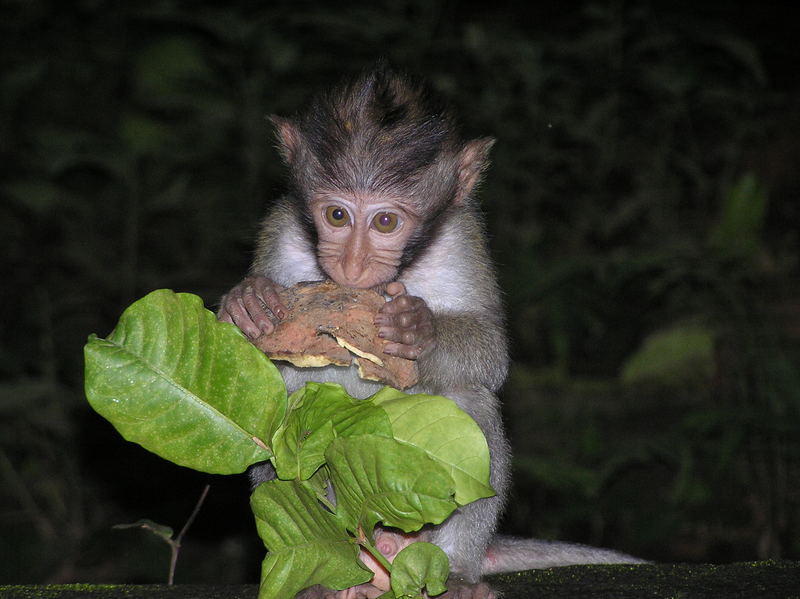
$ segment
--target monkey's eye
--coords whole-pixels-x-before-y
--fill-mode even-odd
[[[380,233],[389,233],[393,231],[397,228],[399,220],[397,214],[387,212],[383,212],[377,214],[373,219],[373,225]]]
[[[342,227],[346,225],[350,222],[350,218],[348,212],[340,206],[330,206],[326,208],[325,213],[326,220],[335,227]]]

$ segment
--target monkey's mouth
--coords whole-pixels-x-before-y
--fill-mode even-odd
[[[346,283],[342,283],[337,281],[333,279],[329,279],[334,283],[346,288],[353,289],[368,289],[374,291],[380,295],[385,296],[386,294],[386,287],[391,281],[387,282],[383,282],[373,286],[365,287],[349,285]]]
[[[386,294],[386,288],[389,282],[383,282],[371,287],[372,290],[381,295],[385,296]]]
[[[355,289],[369,289],[385,296],[385,290],[387,285],[395,279],[396,272],[377,273],[373,272],[360,276],[354,280],[349,280],[348,277],[344,276],[340,269],[334,268],[332,273],[323,268],[328,278],[338,285],[346,288]]]

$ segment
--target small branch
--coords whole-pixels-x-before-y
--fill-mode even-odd
[[[191,514],[181,530],[175,538],[168,541],[171,549],[171,556],[168,582],[169,586],[174,584],[174,576],[178,555],[181,545],[182,540],[187,531],[197,516],[206,497],[210,489],[210,485],[206,484]]]

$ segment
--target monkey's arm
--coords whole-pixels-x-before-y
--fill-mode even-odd
[[[420,371],[420,381],[433,383],[438,390],[448,390],[479,385],[495,392],[502,384],[507,374],[507,343],[501,322],[476,312],[455,312],[434,314],[422,298],[398,293],[392,301],[387,303],[376,317],[380,336],[389,341],[384,351],[388,354],[416,360]]]
[[[498,390],[506,378],[508,367],[508,348],[501,297],[487,250],[478,215],[472,212],[465,212],[446,222],[423,256],[398,278],[410,295],[399,295],[381,309],[381,313],[402,316],[394,318],[391,325],[399,330],[387,331],[386,339],[407,345],[403,357],[416,358],[421,382],[432,391],[447,395],[449,391],[481,387],[493,392]],[[425,346],[415,356],[414,344]],[[402,311],[402,301],[407,301],[410,308]]]
[[[435,345],[431,350],[421,355],[417,362],[421,381],[434,381],[437,391],[480,386],[494,393],[501,387],[506,378],[508,367],[508,351],[506,337],[501,324],[487,319],[479,313],[443,313],[434,315]]]
[[[300,281],[321,279],[322,275],[314,258],[313,247],[294,210],[289,197],[282,197],[262,222],[254,259],[249,276],[234,287],[222,298],[218,315],[219,320],[236,324],[251,340],[273,331],[274,325],[271,317],[282,319],[287,311],[280,301],[277,293],[280,287],[288,287]]]

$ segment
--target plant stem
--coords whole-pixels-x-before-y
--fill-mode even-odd
[[[379,550],[373,545],[369,541],[366,537],[359,540],[358,544],[371,554],[391,575],[392,565]]]
[[[174,585],[174,576],[178,555],[183,537],[198,514],[203,503],[210,488],[210,484],[206,484],[190,516],[177,536],[173,539],[169,540],[171,551],[170,569],[168,579],[168,585]]]

